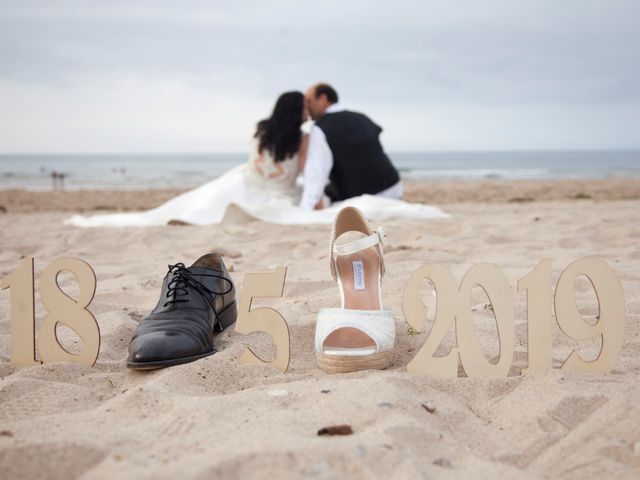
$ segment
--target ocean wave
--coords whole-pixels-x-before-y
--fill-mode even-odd
[[[517,168],[510,169],[504,168],[470,168],[466,169],[408,169],[401,171],[402,178],[412,180],[439,179],[540,179],[551,178],[554,176],[552,170],[545,168],[533,168],[529,169]]]

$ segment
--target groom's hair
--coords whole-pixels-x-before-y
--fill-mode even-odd
[[[328,101],[333,104],[338,102],[338,95],[336,91],[333,87],[328,84],[324,83],[320,83],[316,86],[315,93],[315,98],[319,98],[323,94],[327,96]]]

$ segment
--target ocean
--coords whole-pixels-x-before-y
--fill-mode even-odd
[[[64,189],[128,189],[182,187],[191,188],[219,176],[229,169],[246,161],[249,156],[245,153],[213,154],[51,154],[0,154],[0,189],[50,190],[53,184],[52,172],[64,173]],[[468,180],[491,179],[591,179],[640,177],[640,150],[613,150],[607,151],[428,152],[394,153],[389,154],[404,179],[437,180],[463,179]]]

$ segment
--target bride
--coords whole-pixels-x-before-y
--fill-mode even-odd
[[[93,215],[89,216],[74,215],[64,223],[84,227],[109,226],[113,227],[166,225],[170,220],[199,225],[221,223],[230,204],[235,204],[251,216],[267,222],[287,224],[332,223],[337,212],[346,205],[355,206],[371,219],[404,218],[424,219],[449,217],[436,207],[419,204],[411,204],[398,200],[368,195],[363,195],[339,202],[326,209],[309,211],[298,206],[303,191],[297,180],[304,167],[308,142],[308,127],[304,96],[300,91],[285,92],[278,98],[270,117],[258,122],[248,162],[233,168],[221,176],[195,189],[182,194],[149,211]]]

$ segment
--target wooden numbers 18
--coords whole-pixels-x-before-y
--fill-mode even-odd
[[[441,265],[429,265],[421,268],[412,274],[405,290],[403,302],[403,312],[409,324],[418,331],[427,315],[427,310],[419,296],[420,283],[427,279],[433,283],[437,296],[436,312],[432,329],[425,343],[407,366],[408,371],[442,377],[456,377],[458,373],[458,357],[468,377],[495,376],[506,376],[510,369],[514,351],[514,321],[511,289],[504,274],[493,264],[477,264],[468,271],[458,290],[455,278],[449,269]],[[573,350],[560,368],[577,371],[606,373],[611,370],[622,348],[625,314],[623,290],[615,273],[602,259],[589,257],[580,259],[569,265],[559,277],[553,302],[558,324],[563,333],[574,340],[585,340],[600,337],[602,346],[598,357],[592,361],[585,361]],[[518,281],[518,292],[527,292],[528,342],[528,372],[550,369],[552,365],[552,306],[551,261],[544,258],[528,275]],[[499,360],[495,364],[488,361],[476,339],[470,304],[471,290],[476,285],[482,287],[489,297],[497,324],[500,349]],[[599,309],[599,321],[594,325],[587,324],[582,318],[575,301],[574,290],[577,277],[582,275],[588,278],[596,293]],[[443,356],[433,355],[451,326],[455,326],[457,346]]]
[[[51,362],[70,361],[93,366],[99,353],[100,339],[99,327],[94,317],[87,309],[95,293],[96,285],[95,273],[86,262],[75,258],[60,258],[54,261],[45,268],[40,277],[40,294],[47,313],[36,335],[35,334],[34,281],[34,259],[30,257],[25,259],[17,269],[0,280],[0,290],[10,288],[11,314],[11,363],[18,365],[33,365]],[[58,324],[63,324],[74,330],[82,340],[83,348],[80,354],[72,354],[65,350],[59,342],[56,330]],[[79,284],[79,295],[77,299],[70,298],[58,285],[58,275],[64,271],[72,273]],[[36,345],[41,360],[36,360]]]

